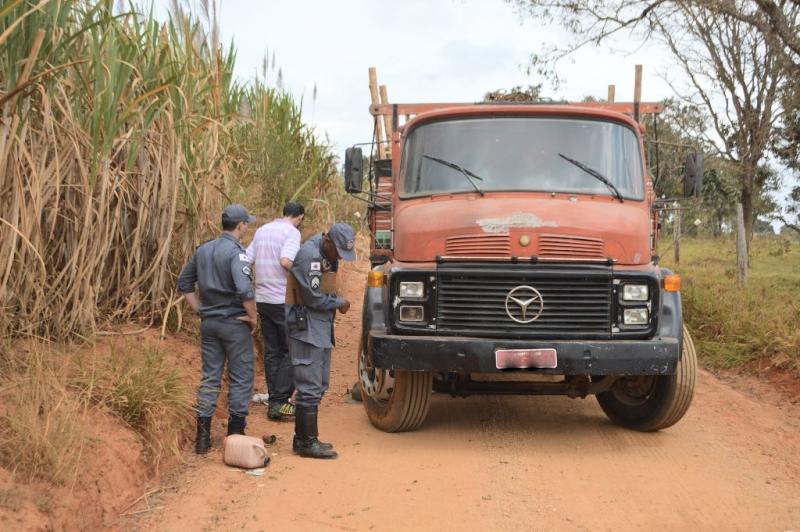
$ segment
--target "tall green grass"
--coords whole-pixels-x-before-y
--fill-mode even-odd
[[[135,319],[150,322],[159,318],[174,289],[176,272],[198,243],[218,231],[220,207],[227,202],[245,202],[260,214],[272,215],[285,200],[322,197],[336,172],[334,155],[301,120],[300,101],[260,80],[245,84],[234,77],[235,49],[218,45],[219,28],[212,9],[195,17],[187,7],[174,6],[171,19],[160,23],[150,12],[133,4],[116,11],[112,0],[8,0],[0,6],[0,336],[35,336],[61,339],[90,337],[110,322]]]
[[[682,276],[682,292],[685,317],[693,334],[701,360],[710,367],[731,368],[753,363],[763,368],[774,367],[800,372],[800,299],[796,298],[800,290],[800,241],[778,236],[755,235],[752,242],[749,277],[746,287],[739,286],[736,281],[735,243],[732,237],[684,239],[681,243],[681,263],[674,265],[673,250],[662,245],[663,264],[673,269]]]

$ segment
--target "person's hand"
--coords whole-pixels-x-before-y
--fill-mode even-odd
[[[349,300],[345,299],[343,304],[338,309],[340,313],[345,314],[346,314],[350,307],[350,303]]]
[[[252,318],[248,316],[242,316],[237,318],[238,319],[246,323],[250,329],[251,335],[255,336],[256,334],[258,322],[256,318]]]

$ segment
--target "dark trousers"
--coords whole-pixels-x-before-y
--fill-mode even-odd
[[[197,412],[199,417],[212,417],[215,411],[224,367],[227,360],[229,382],[229,393],[228,398],[229,414],[239,416],[247,416],[253,385],[253,343],[249,328],[242,320],[230,319],[204,319],[201,323],[202,379],[197,394]]]
[[[257,309],[260,319],[261,329],[264,345],[264,363],[270,406],[284,404],[289,400],[294,390],[292,365],[287,344],[287,333],[285,323],[285,304],[279,304],[257,303]]]

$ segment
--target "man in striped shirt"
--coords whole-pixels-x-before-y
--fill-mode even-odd
[[[295,414],[294,406],[288,401],[294,392],[293,379],[293,367],[288,352],[284,307],[287,284],[287,276],[300,247],[301,234],[298,228],[304,217],[304,207],[298,203],[288,202],[283,209],[283,217],[264,225],[257,230],[253,240],[246,250],[248,259],[255,265],[255,296],[264,344],[264,363],[269,397],[268,418],[272,420],[287,420]]]

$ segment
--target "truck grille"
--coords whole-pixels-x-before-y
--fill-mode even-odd
[[[601,239],[577,236],[546,234],[541,234],[539,237],[538,256],[543,257],[576,258],[604,258],[604,243]]]
[[[609,338],[611,331],[612,276],[610,267],[603,265],[531,265],[493,264],[461,265],[457,264],[439,264],[437,287],[437,333],[466,336],[521,338]],[[513,321],[506,312],[506,302],[509,292],[519,286],[531,286],[541,294],[543,309],[540,316],[534,321],[524,324]],[[515,311],[515,303],[509,302],[510,308]]]
[[[494,256],[505,257],[509,256],[511,250],[510,241],[510,237],[507,235],[474,235],[456,236],[448,237],[446,241],[445,254],[449,256],[468,256],[475,257],[479,256],[483,257]]]

